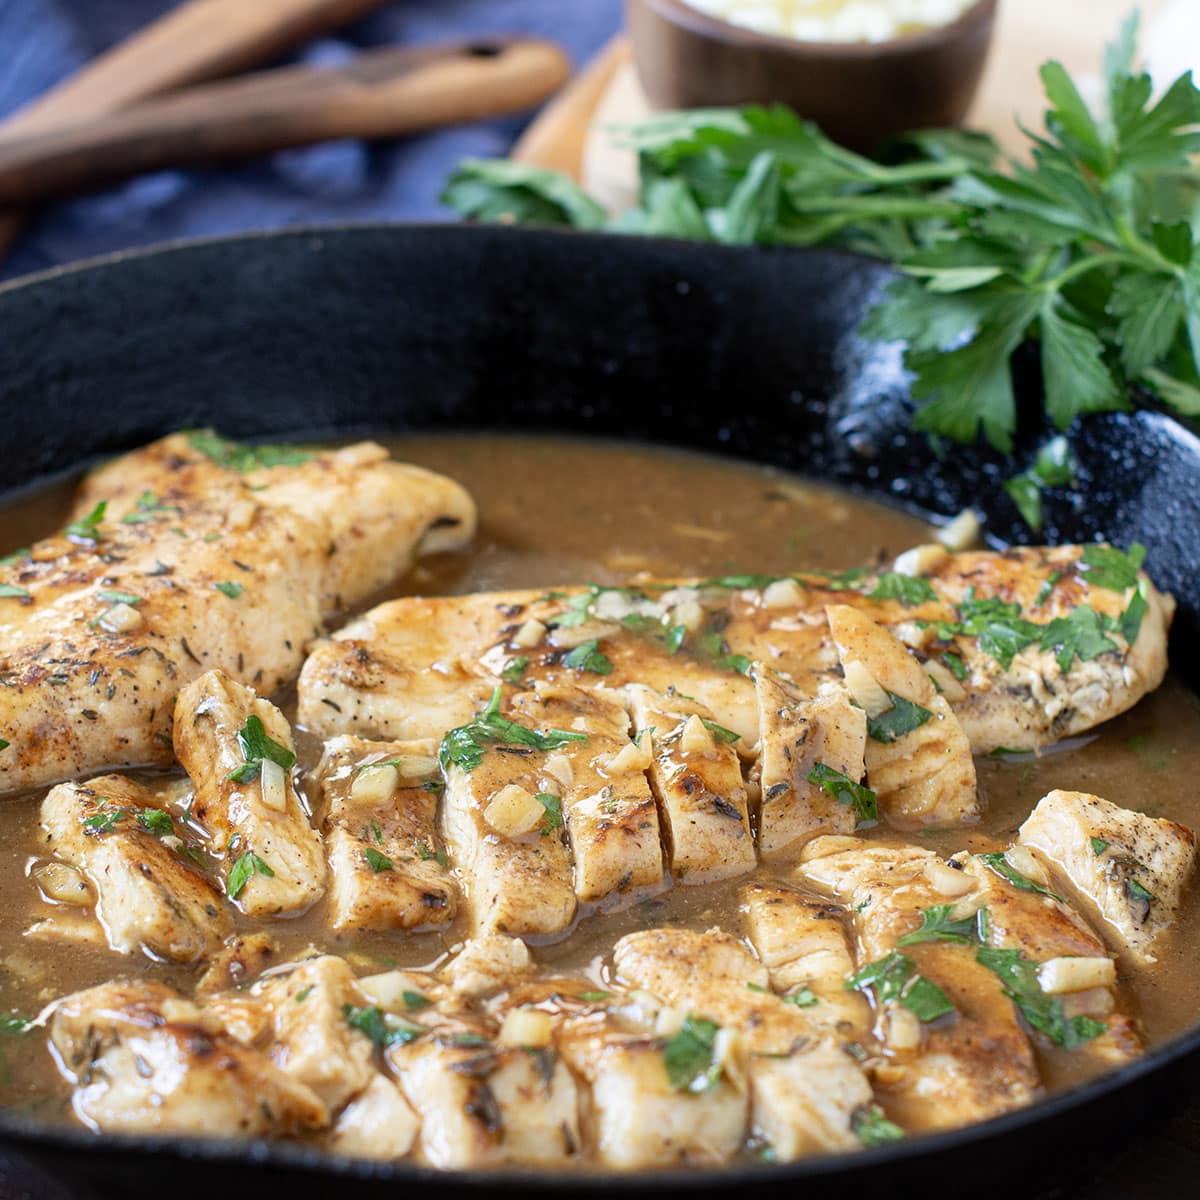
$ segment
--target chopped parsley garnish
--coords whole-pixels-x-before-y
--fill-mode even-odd
[[[1070,485],[1075,479],[1075,466],[1066,437],[1058,436],[1046,443],[1038,452],[1035,463],[1029,470],[1006,481],[1003,486],[1031,530],[1038,532],[1042,527],[1042,488]]]
[[[977,854],[978,859],[1019,890],[1041,894],[1057,900],[1062,899],[1051,891],[1027,877],[1011,865],[1005,854],[999,853]]]
[[[506,682],[516,684],[520,682],[529,662],[529,656],[518,656],[509,659],[500,673],[500,678]]]
[[[872,1148],[903,1140],[906,1135],[900,1127],[888,1119],[878,1105],[871,1105],[857,1110],[852,1116],[852,1129],[863,1148]]]
[[[0,751],[5,750],[11,746],[11,742],[0,737]]]
[[[86,516],[67,525],[64,532],[69,539],[90,544],[94,544],[102,539],[104,535],[101,526],[107,511],[107,501],[100,501]]]
[[[19,1037],[25,1035],[36,1025],[35,1021],[16,1012],[0,1014],[0,1035],[10,1037]]]
[[[267,877],[274,877],[275,872],[264,860],[252,851],[248,851],[237,858],[229,872],[226,888],[227,897],[235,899],[255,874]]]
[[[877,794],[865,785],[856,783],[847,776],[824,763],[817,762],[805,777],[807,781],[820,787],[839,803],[853,807],[857,811],[859,825],[878,821]]]
[[[869,736],[876,741],[887,744],[893,742],[923,725],[933,718],[933,712],[890,691],[886,693],[891,701],[891,707],[875,717],[867,717],[867,727]]]
[[[550,793],[537,793],[535,798],[545,811],[546,815],[543,822],[543,834],[562,827],[563,821],[560,798]]]
[[[799,1008],[813,1007],[819,1003],[819,999],[809,987],[801,987],[781,997],[783,1003],[789,1004]]]
[[[160,504],[155,493],[147,490],[142,493],[138,500],[136,510],[129,513],[121,519],[121,524],[132,525],[143,524],[154,520],[168,513],[179,514],[182,510],[178,505]]]
[[[1118,628],[1130,647],[1136,642],[1144,616],[1148,610],[1148,581],[1140,579],[1137,584],[1136,589],[1118,623]]]
[[[186,435],[190,447],[223,468],[245,473],[267,468],[301,465],[315,458],[315,451],[300,446],[282,445],[246,445],[224,438],[211,429],[189,431]]]
[[[1063,575],[1059,570],[1054,570],[1047,578],[1044,582],[1036,595],[1033,603],[1036,608],[1043,605],[1049,598],[1052,593],[1054,588],[1061,579]]]
[[[614,994],[607,991],[596,990],[577,993],[575,998],[588,1002],[595,1002],[610,998]]]
[[[251,714],[237,735],[239,746],[245,760],[243,764],[232,771],[227,778],[236,782],[245,782],[259,777],[263,760],[270,760],[287,772],[294,766],[296,759],[294,752],[274,740],[267,734],[261,718]]]
[[[501,744],[523,746],[542,751],[558,749],[571,742],[587,741],[587,734],[552,729],[543,734],[527,728],[499,714],[503,690],[498,685],[484,711],[468,724],[449,731],[443,738],[439,750],[439,760],[444,770],[454,763],[467,773],[479,767],[488,744]]]
[[[714,1059],[715,1045],[720,1026],[707,1019],[695,1016],[688,1016],[677,1033],[669,1039],[664,1049],[664,1064],[670,1085],[674,1090],[700,1093],[711,1089],[718,1083],[722,1072],[721,1064]]]
[[[305,1001],[313,991],[316,985],[308,985],[295,995],[294,1000],[297,1003],[301,1003]]]
[[[1104,839],[1093,837],[1089,841],[1094,855],[1098,857],[1107,849],[1110,843]]]
[[[142,828],[158,837],[173,835],[175,831],[172,817],[166,811],[155,808],[146,808],[137,812],[136,821]]]
[[[941,655],[941,661],[956,679],[960,682],[966,681],[967,673],[967,669],[960,656],[952,652],[946,652]]]
[[[710,627],[698,635],[694,644],[694,652],[698,657],[711,663],[715,668],[732,671],[743,675],[748,672],[751,660],[745,655],[731,653],[721,629],[712,628],[710,622]]]
[[[84,819],[83,826],[86,832],[94,836],[101,836],[113,832],[118,824],[127,814],[125,810],[120,808],[109,808],[105,804],[100,810]]]
[[[454,1046],[473,1048],[483,1048],[491,1045],[490,1041],[481,1035],[467,1032],[460,1032],[452,1035],[449,1040]]]
[[[117,590],[101,590],[98,594],[100,600],[111,605],[120,604],[136,606],[143,602],[143,598],[133,593]]]
[[[937,602],[938,596],[931,584],[925,578],[889,572],[881,573],[873,589],[866,593],[867,599],[882,600],[889,599],[898,601],[906,607],[913,607],[928,602]]]
[[[0,598],[15,598],[24,599],[30,596],[29,591],[16,585],[8,584],[0,584]]]
[[[226,596],[231,599],[237,599],[245,592],[245,586],[237,582],[227,581],[213,583],[213,587]]]
[[[570,669],[589,672],[601,675],[609,675],[613,669],[613,664],[599,649],[599,639],[591,639],[572,648],[562,659],[563,665]]]
[[[383,839],[381,828],[377,822],[373,821],[370,824],[371,834],[377,844],[381,844]]]
[[[1054,619],[1045,627],[1040,644],[1041,650],[1057,650],[1056,661],[1060,670],[1066,675],[1076,657],[1085,663],[1108,651],[1118,649],[1117,645],[1103,633],[1101,616],[1089,606],[1081,605],[1073,610],[1069,616]]]
[[[348,1025],[368,1037],[377,1048],[384,1049],[392,1045],[409,1043],[426,1031],[423,1027],[402,1022],[395,1018],[389,1020],[377,1006],[359,1007],[346,1003],[342,1007],[343,1017]]]
[[[449,864],[445,851],[440,848],[432,850],[424,840],[417,838],[414,843],[414,848],[420,861],[436,861],[440,866],[445,867]]]
[[[22,560],[29,558],[31,552],[29,547],[23,547],[0,558],[0,568],[11,566]]]
[[[1102,544],[1089,544],[1083,551],[1080,561],[1080,569],[1089,585],[1121,593],[1138,582],[1138,573],[1146,558],[1146,547],[1139,543],[1133,543],[1127,553],[1114,547]]]
[[[700,580],[695,586],[702,589],[707,588],[734,590],[761,590],[773,583],[778,582],[787,577],[780,577],[761,574],[751,574],[747,573],[714,577]]]
[[[386,871],[394,870],[394,865],[391,859],[373,847],[368,847],[364,849],[364,858],[375,874]]]
[[[960,624],[946,627],[952,637],[956,632],[977,638],[980,649],[992,657],[1007,671],[1017,653],[1040,638],[1043,627],[1020,617],[1021,608],[1017,602],[1006,602],[997,598],[976,599],[972,588],[958,606]],[[944,629],[939,627],[939,637]]]
[[[405,990],[400,994],[407,1010],[411,1012],[416,1012],[430,1006],[432,1002],[425,996],[418,992],[410,990]]]
[[[915,1014],[923,1022],[933,1021],[955,1010],[947,995],[934,983],[918,973],[914,962],[907,956],[895,950],[884,957],[866,965],[846,980],[844,985],[847,990],[872,990],[879,1005],[894,1001]]]
[[[1071,1050],[1107,1031],[1107,1025],[1086,1016],[1066,1017],[1062,997],[1044,994],[1038,980],[1038,964],[1025,958],[1019,950],[981,947],[976,952],[977,961],[997,975],[1001,980],[1005,995],[1015,1002],[1028,1024],[1043,1033],[1058,1045]]]
[[[1133,879],[1125,879],[1125,890],[1130,899],[1147,903],[1151,903],[1155,901],[1156,897],[1139,882]]]
[[[979,933],[978,914],[955,920],[951,916],[953,905],[945,904],[933,906],[922,911],[922,926],[897,940],[897,945],[905,946],[934,941],[943,941],[966,944],[975,941]]]
[[[714,738],[718,743],[729,744],[740,740],[741,735],[709,719],[701,717],[701,722],[704,727]]]
[[[812,571],[808,573],[819,579],[822,586],[829,590],[838,591],[858,590],[863,579],[871,574],[871,569],[867,567],[855,567],[841,572],[823,571]]]

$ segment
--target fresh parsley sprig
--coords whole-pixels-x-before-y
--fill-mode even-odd
[[[637,206],[614,220],[566,176],[519,164],[472,159],[462,162],[445,189],[443,201],[469,219],[573,226],[736,244],[836,245],[889,259],[904,272],[862,327],[874,339],[904,341],[918,407],[913,424],[932,435],[968,443],[982,434],[995,448],[1010,452],[1017,420],[1009,360],[1031,338],[1039,347],[1046,413],[1061,431],[1082,414],[1130,408],[1130,385],[1140,385],[1181,415],[1200,416],[1200,247],[1196,239],[1198,178],[1190,156],[1200,148],[1200,94],[1189,72],[1156,98],[1149,75],[1135,66],[1137,15],[1133,15],[1105,57],[1103,100],[1093,111],[1061,63],[1049,62],[1040,71],[1047,104],[1044,133],[1026,132],[1029,153],[1004,162],[991,138],[953,129],[909,135],[901,162],[879,162],[841,148],[784,107],[748,107],[661,114],[626,130],[626,141],[639,155],[640,192]],[[1025,507],[1032,511],[1033,489],[1019,484]]]

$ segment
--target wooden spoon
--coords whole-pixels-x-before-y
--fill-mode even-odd
[[[171,89],[232,74],[270,61],[289,49],[354,20],[380,6],[383,0],[187,0],[163,17],[93,61],[0,125],[0,139],[28,136],[74,122],[93,119]],[[21,213],[0,213],[0,255],[24,227]]]
[[[558,89],[570,75],[569,59],[554,44],[535,40],[482,39],[471,43],[368,51],[342,68],[289,67],[187,89],[91,122],[73,125],[28,138],[0,140],[0,203],[11,204],[94,189],[113,180],[152,170],[258,156],[279,149],[333,139],[394,137],[447,124],[534,107]]]

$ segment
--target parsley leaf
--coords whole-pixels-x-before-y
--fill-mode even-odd
[[[236,782],[246,782],[259,776],[263,760],[270,760],[286,771],[290,770],[296,762],[295,753],[268,736],[262,719],[251,713],[237,735],[238,743],[245,762],[226,777]]]
[[[612,663],[599,649],[599,639],[591,639],[574,647],[563,657],[562,662],[566,668],[604,675],[610,674],[613,669]]]
[[[1012,866],[1004,853],[977,854],[977,858],[1019,890],[1041,894],[1061,901],[1061,898],[1048,889],[1030,879]]]
[[[949,999],[939,987],[917,972],[914,961],[895,950],[882,958],[866,965],[844,982],[847,990],[872,990],[879,1005],[891,1002],[897,1002],[914,1013],[923,1022],[929,1022],[956,1010]]]
[[[157,519],[165,514],[178,514],[183,510],[177,505],[161,504],[154,492],[146,490],[142,493],[139,499],[135,510],[125,515],[121,520],[121,524],[132,525],[143,524]]]
[[[449,731],[443,738],[439,750],[439,760],[444,770],[454,763],[467,773],[480,766],[487,744],[504,744],[522,746],[544,751],[557,749],[571,742],[587,741],[587,734],[552,729],[543,734],[527,728],[499,714],[503,689],[497,687],[484,711],[468,724]]]
[[[74,541],[86,544],[93,545],[105,536],[101,526],[107,511],[107,501],[99,501],[89,514],[67,525],[64,532],[66,537]]]
[[[892,702],[891,707],[875,717],[868,717],[867,722],[868,733],[871,738],[885,744],[894,742],[928,722],[934,716],[931,711],[890,691],[886,693]]]
[[[384,1049],[393,1045],[410,1043],[426,1031],[423,1027],[407,1023],[393,1017],[386,1017],[377,1006],[359,1007],[346,1003],[342,1009],[344,1019],[350,1027],[365,1035],[377,1048]]]
[[[1034,465],[1028,470],[1007,480],[1003,486],[1031,530],[1038,533],[1042,527],[1042,489],[1072,484],[1075,477],[1075,465],[1066,437],[1059,436],[1050,440],[1039,450]]]
[[[119,823],[127,814],[125,810],[120,808],[109,808],[105,803],[100,810],[84,819],[83,824],[86,833],[98,837],[113,832]]]
[[[508,660],[500,673],[501,679],[510,684],[516,684],[520,682],[529,662],[529,656],[516,656]]]
[[[191,448],[219,466],[242,473],[248,473],[256,470],[284,466],[297,466],[310,461],[315,457],[315,451],[296,445],[246,445],[225,438],[210,429],[189,431],[185,436]]]
[[[144,829],[158,837],[169,836],[175,834],[173,820],[169,813],[157,808],[146,808],[138,811],[136,815],[137,824]]]
[[[906,946],[932,941],[945,941],[966,944],[976,940],[978,933],[978,918],[976,914],[957,920],[951,918],[952,904],[933,906],[922,911],[922,924],[920,928],[898,939],[897,946]]]
[[[235,899],[255,874],[274,878],[275,872],[265,861],[252,851],[248,851],[237,858],[229,872],[226,887],[227,896],[231,899]]]
[[[870,1105],[856,1110],[852,1117],[852,1129],[863,1148],[872,1148],[903,1140],[906,1134],[900,1127],[888,1119],[878,1105]]]
[[[31,595],[29,591],[16,585],[8,584],[0,584],[0,598],[14,598],[25,599]]]
[[[1100,544],[1089,544],[1083,551],[1080,562],[1080,569],[1089,585],[1109,590],[1122,592],[1138,583],[1138,573],[1146,558],[1146,547],[1134,542],[1127,553],[1111,546]]]
[[[664,1065],[670,1085],[675,1091],[704,1092],[718,1084],[722,1071],[721,1065],[714,1057],[716,1038],[721,1029],[716,1023],[701,1017],[688,1016],[677,1033],[667,1041],[663,1055]]]
[[[847,776],[824,763],[817,762],[806,776],[806,780],[818,786],[841,804],[853,807],[857,811],[859,825],[876,822],[878,818],[876,793],[864,785],[856,783]]]
[[[729,744],[740,740],[741,735],[709,719],[701,717],[701,722],[704,727],[718,743]]]
[[[880,575],[873,589],[866,593],[867,598],[876,600],[891,599],[898,601],[907,607],[912,607],[928,602],[936,602],[939,598],[929,581],[921,577],[887,572]]]
[[[231,599],[237,599],[245,592],[245,586],[237,582],[225,581],[213,583],[213,587],[226,596]]]
[[[819,1002],[817,995],[808,987],[803,986],[781,997],[783,1002],[799,1008],[815,1007]]]
[[[1097,856],[1101,855],[1110,843],[1103,839],[1097,837],[1093,837],[1089,840],[1094,855]]]
[[[373,847],[368,846],[364,850],[364,858],[374,874],[394,870],[394,865],[391,859]]]
[[[543,834],[562,827],[563,821],[561,806],[561,800],[555,795],[548,793],[536,793],[535,798],[544,809],[546,814],[543,823]]]
[[[1043,1033],[1059,1046],[1072,1050],[1106,1031],[1107,1025],[1085,1016],[1066,1018],[1062,998],[1044,993],[1038,980],[1038,964],[1026,959],[1020,950],[989,947],[980,947],[976,953],[977,961],[1000,977],[1005,995],[1014,1001],[1029,1025]]]
[[[961,682],[967,678],[967,669],[960,656],[952,652],[945,652],[940,657],[942,662],[956,679]]]
[[[1054,619],[1045,628],[1040,645],[1043,650],[1056,650],[1059,669],[1065,674],[1069,671],[1076,656],[1082,661],[1089,661],[1108,651],[1118,649],[1117,645],[1103,633],[1100,616],[1090,606],[1080,605],[1068,616]]]

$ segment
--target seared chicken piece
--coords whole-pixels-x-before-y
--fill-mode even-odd
[[[584,734],[587,740],[567,742],[547,757],[533,755],[528,761],[538,767],[527,776],[529,791],[558,797],[572,856],[575,892],[582,903],[596,903],[621,893],[658,884],[664,875],[658,813],[644,773],[649,757],[649,747],[634,746],[629,739],[629,716],[619,702],[600,691],[588,691],[572,686],[540,684],[512,697],[513,718],[526,727],[559,729]]]
[[[295,757],[290,727],[278,708],[219,671],[210,671],[195,680],[179,694],[176,704],[174,735],[176,756],[197,787],[190,817],[208,833],[215,853],[223,854],[226,891],[248,915],[263,916],[297,912],[311,906],[322,894],[325,883],[325,862],[320,842],[296,793],[290,769]]]
[[[279,1069],[306,1086],[310,1087],[334,1113],[368,1086],[375,1073],[373,1043],[347,1022],[347,1008],[364,1007],[364,998],[355,986],[355,976],[344,959],[326,955],[299,963],[294,970],[264,979],[254,990],[273,1012],[273,1036],[270,1054]]]
[[[740,896],[749,938],[769,974],[771,987],[794,1003],[802,1004],[807,1019],[832,1035],[855,1041],[863,1039],[871,1023],[869,1007],[860,992],[845,989],[845,981],[855,971],[839,909],[776,883],[755,884],[745,885]]]
[[[197,992],[202,995],[220,992],[228,988],[243,986],[251,981],[270,965],[278,950],[274,938],[269,934],[262,932],[231,936],[211,959],[197,984]]]
[[[1079,733],[1123,711],[1161,682],[1166,666],[1165,643],[1175,604],[1141,575],[1124,594],[1088,584],[1079,546],[944,555],[929,567],[925,581],[907,580],[904,588],[880,571],[852,572],[836,580],[810,574],[759,585],[753,578],[544,593],[521,591],[439,599],[404,599],[381,605],[313,652],[299,685],[301,722],[322,737],[349,732],[392,738],[433,737],[475,712],[502,671],[519,669],[526,682],[543,679],[619,688],[633,682],[694,697],[750,748],[759,738],[754,688],[742,672],[755,660],[797,681],[836,667],[824,612],[827,605],[851,605],[913,647],[931,666],[976,754],[997,748],[1030,749]],[[1119,621],[1136,593],[1146,605],[1132,648],[1121,633],[1109,631],[1104,649],[1086,662],[1071,656],[1064,671],[1051,623],[1089,604],[1100,616]],[[571,648],[594,641],[612,669],[601,675],[569,664]],[[1016,620],[1027,623],[1010,662],[995,635]]]
[[[1043,798],[1020,828],[1020,842],[1044,856],[1086,902],[1092,905],[1102,920],[1106,935],[1140,962],[1152,963],[1179,911],[1182,892],[1195,866],[1196,834],[1173,821],[1127,810],[1091,794],[1056,790]]]
[[[664,695],[642,685],[631,685],[627,691],[639,736],[648,740],[645,749],[650,751],[650,777],[661,811],[664,842],[673,875],[686,884],[708,883],[746,873],[756,865],[756,854],[749,821],[749,802],[738,756],[732,744],[741,736],[719,725],[703,705],[674,694]]]
[[[1050,880],[1029,849],[1017,846],[1001,857],[958,854],[953,859],[976,884],[975,890],[957,904],[955,911],[967,912],[977,905],[987,912],[980,925],[986,945],[1019,952],[1024,960],[1038,965],[1039,986],[1047,995],[1061,998],[1062,1014],[1047,1034],[1053,1040],[1115,1064],[1131,1061],[1145,1051],[1134,1020],[1119,1010],[1115,994],[1117,970],[1101,940],[1065,902],[1046,893]],[[1077,1036],[1077,1017],[1093,1019],[1083,1023],[1087,1038]]]
[[[420,1038],[406,1045],[393,1046],[386,1055],[409,1102],[421,1115],[420,1149],[425,1160],[438,1167],[466,1169],[504,1164],[551,1165],[567,1162],[580,1151],[579,1099],[574,1077],[552,1047],[499,1046],[480,1034],[464,1033]]]
[[[563,838],[561,804],[548,788],[562,785],[548,777],[546,760],[549,752],[528,747],[484,744],[471,770],[452,762],[447,768],[442,817],[446,845],[463,878],[475,930],[526,935],[559,933],[568,927],[578,907],[572,881],[570,854]],[[518,715],[509,703],[509,714],[497,713],[502,719],[515,720]],[[531,780],[547,775],[545,788]],[[586,735],[571,732],[570,737],[581,739]]]
[[[737,939],[716,929],[704,933],[663,928],[626,935],[614,948],[614,965],[623,981],[652,993],[683,1012],[702,1015],[735,1034],[751,1086],[753,1125],[781,1159],[790,1160],[815,1152],[849,1148],[858,1144],[852,1126],[855,1112],[872,1101],[872,1091],[861,1068],[839,1044],[817,1040],[821,1030],[808,1011],[783,1002],[767,990],[768,973]]]
[[[930,677],[900,641],[862,612],[843,604],[827,608],[830,626],[850,693],[866,713],[868,735],[865,746],[865,764],[868,783],[877,796],[880,812],[889,824],[904,829],[933,825],[947,827],[977,822],[980,813],[972,748],[946,699],[937,693]]]
[[[520,939],[495,933],[488,933],[469,940],[443,970],[443,975],[453,990],[467,999],[487,997],[505,989],[532,973],[534,964],[528,948]]]
[[[328,1147],[336,1153],[353,1157],[391,1161],[405,1157],[412,1148],[420,1129],[420,1121],[395,1084],[385,1076],[376,1074],[364,1091],[345,1108],[337,1119],[328,1142]]]
[[[673,1087],[664,1059],[668,1038],[625,1031],[604,1013],[595,1013],[566,1021],[558,1044],[572,1069],[591,1086],[590,1112],[596,1156],[601,1165],[621,1171],[685,1165],[718,1166],[729,1162],[743,1142],[748,1122],[748,1097],[723,1076],[702,1092]]]
[[[841,799],[808,777],[821,765],[860,784],[865,773],[866,719],[864,712],[852,704],[844,686],[833,680],[822,685],[815,696],[805,695],[795,685],[760,663],[751,668],[758,700],[760,741],[758,769],[761,796],[758,827],[759,849],[764,856],[773,855],[822,834],[851,834],[862,819],[848,792]]]
[[[158,959],[190,964],[216,952],[232,926],[222,893],[198,865],[186,855],[187,849],[163,794],[119,775],[100,776],[84,784],[62,784],[50,790],[42,804],[41,817],[49,851],[82,871],[97,892],[96,914],[114,951],[127,954],[141,950]]]
[[[76,1114],[90,1129],[105,1132],[205,1133],[209,1135],[289,1136],[321,1128],[329,1122],[329,1111],[314,1092],[276,1067],[269,1058],[211,1025],[203,1012],[166,985],[147,981],[110,983],[68,996],[55,1005],[49,1033],[61,1070],[75,1087],[73,1102]]]
[[[975,959],[974,947],[937,941],[900,945],[900,939],[919,930],[925,911],[949,904],[972,890],[975,883],[928,850],[872,845],[839,837],[811,842],[797,874],[808,884],[834,897],[852,912],[859,944],[859,974],[872,964],[892,980],[872,985],[876,1011],[876,1031],[892,1062],[878,1080],[888,1099],[888,1109],[907,1129],[951,1129],[1029,1104],[1039,1092],[1039,1083],[1032,1048],[994,974]],[[876,989],[890,992],[882,1002]]]
[[[434,742],[377,742],[346,736],[328,741],[316,774],[325,802],[325,840],[329,863],[331,927],[336,930],[360,929],[371,930],[438,928],[451,924],[458,907],[458,887],[440,850],[436,827],[437,797],[442,786]]]
[[[368,445],[317,455],[307,462],[244,472],[212,462],[196,445],[220,457],[222,446],[246,466],[250,452],[204,434],[171,436],[94,472],[83,485],[66,535],[44,540],[0,570],[5,598],[0,599],[0,741],[0,794],[114,766],[170,764],[173,696],[204,671],[216,667],[270,695],[296,677],[307,641],[320,632],[323,616],[368,599],[393,571],[408,566],[417,552],[465,545],[473,535],[474,506],[458,484],[427,472],[388,462],[382,450]]]

